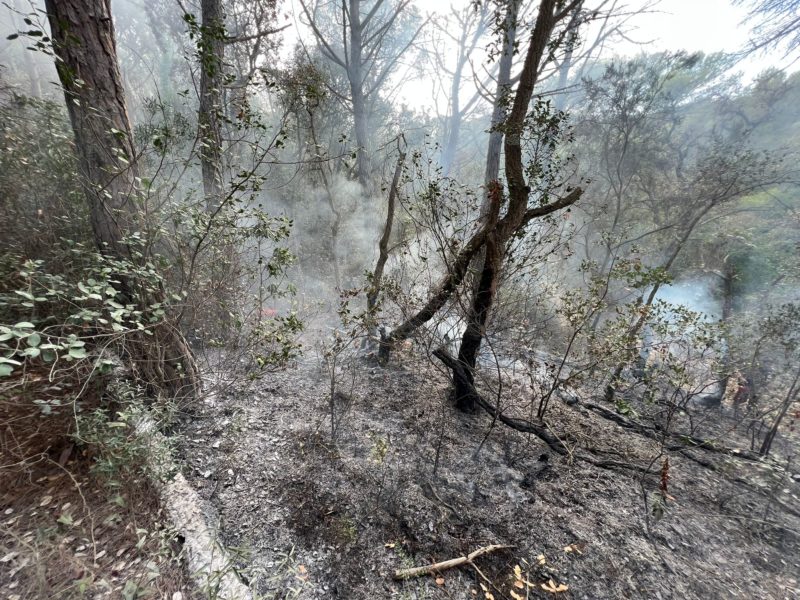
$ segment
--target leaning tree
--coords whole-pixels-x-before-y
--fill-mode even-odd
[[[541,0],[516,89],[497,101],[510,102],[509,114],[492,129],[502,134],[505,163],[505,183],[497,177],[486,184],[486,210],[478,228],[453,258],[443,279],[431,292],[428,299],[418,311],[410,316],[381,341],[380,358],[386,362],[394,345],[405,339],[442,309],[467,278],[474,260],[483,253],[468,309],[466,329],[462,338],[457,360],[441,352],[436,353],[453,371],[456,404],[461,410],[473,411],[479,399],[474,387],[474,370],[505,262],[513,240],[523,235],[532,221],[553,214],[574,204],[582,194],[582,189],[560,184],[559,157],[556,151],[563,124],[563,114],[551,113],[548,102],[539,101],[531,111],[531,103],[539,74],[567,32],[561,24],[570,22],[574,11],[581,11],[582,1]],[[533,156],[523,150],[523,145],[532,150]],[[509,0],[509,6],[516,6],[515,0]]]

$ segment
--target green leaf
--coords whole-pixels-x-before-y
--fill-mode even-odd
[[[41,352],[39,348],[33,347],[29,347],[22,352],[22,355],[28,357],[35,358],[39,356]]]
[[[41,336],[37,333],[31,333],[26,339],[27,345],[34,348],[39,346],[41,342]]]
[[[25,321],[18,323],[14,325],[14,328],[21,329],[31,329],[35,327],[36,326],[32,323]]]
[[[69,356],[76,359],[82,359],[87,357],[87,354],[85,348],[71,347],[69,350]]]
[[[13,372],[13,368],[12,366],[8,364],[0,363],[0,377],[6,377],[10,376]]]
[[[34,300],[34,296],[31,294],[25,291],[21,290],[15,290],[14,292],[20,296],[24,297],[28,300]]]

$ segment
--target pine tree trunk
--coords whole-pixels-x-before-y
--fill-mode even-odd
[[[202,20],[199,52],[201,72],[199,106],[198,116],[201,164],[204,192],[207,210],[212,211],[216,210],[222,201],[223,192],[222,177],[222,136],[221,129],[224,47],[224,16],[220,0],[201,0],[201,16]]]
[[[142,259],[126,241],[130,236],[143,231],[137,184],[138,175],[133,139],[120,72],[117,63],[115,37],[109,0],[86,2],[79,0],[45,0],[59,77],[62,84],[73,130],[85,194],[90,210],[91,225],[98,249],[110,258],[139,263]],[[130,334],[125,349],[137,370],[147,383],[175,394],[192,395],[199,390],[199,378],[192,354],[179,330],[165,320],[153,330],[154,335]],[[143,310],[155,302],[164,302],[163,291],[146,290],[133,278],[120,273],[120,295]]]

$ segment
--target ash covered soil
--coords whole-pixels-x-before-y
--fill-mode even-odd
[[[800,597],[800,486],[797,466],[777,461],[755,462],[701,449],[663,454],[661,443],[626,429],[587,408],[588,394],[577,404],[554,398],[546,417],[550,427],[572,450],[564,457],[536,436],[513,431],[484,413],[460,414],[449,405],[447,374],[429,361],[405,357],[386,369],[354,362],[356,377],[341,376],[334,406],[337,428],[334,442],[331,436],[330,377],[312,361],[267,377],[246,391],[233,389],[215,394],[184,419],[176,438],[177,453],[224,545],[236,556],[242,576],[265,598],[379,598],[657,598],[717,598],[776,599]],[[474,567],[466,566],[404,581],[393,580],[394,570],[459,557],[490,543],[515,546],[477,559]],[[503,375],[503,411],[523,418],[529,414],[531,391],[523,379],[508,372]],[[657,509],[664,456],[669,456],[669,494],[663,514]],[[724,408],[703,417],[718,428],[727,428]],[[605,467],[579,459],[587,455]]]

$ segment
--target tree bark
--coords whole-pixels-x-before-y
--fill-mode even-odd
[[[363,86],[364,84],[362,71],[363,29],[360,12],[361,0],[349,0],[350,48],[349,62],[347,66],[347,74],[350,87],[354,124],[354,131],[357,145],[356,156],[356,169],[357,179],[363,188],[366,189],[369,171],[367,126],[368,114]]]
[[[488,235],[485,246],[486,251],[478,284],[473,292],[465,331],[463,335],[458,355],[458,359],[466,375],[466,381],[454,372],[454,390],[456,407],[468,413],[476,409],[476,397],[468,390],[474,383],[474,370],[490,312],[493,304],[507,246],[512,237],[524,228],[532,217],[528,205],[530,190],[525,179],[521,141],[528,109],[543,59],[557,21],[556,0],[541,0],[539,10],[512,107],[509,115],[503,126],[506,176],[509,196],[507,214]],[[487,196],[491,202],[502,202],[502,189],[500,183],[495,180],[488,185]],[[578,192],[573,202],[580,196]]]
[[[200,91],[198,117],[198,130],[203,186],[207,210],[211,213],[218,208],[223,198],[221,117],[223,113],[222,101],[225,27],[221,0],[201,0],[201,17],[202,21],[198,46],[200,62]]]
[[[511,92],[511,71],[516,40],[517,21],[519,8],[521,0],[508,0],[506,17],[504,25],[505,31],[502,54],[500,59],[490,131],[487,153],[484,183],[487,187],[493,182],[499,180],[499,172],[503,139],[502,125],[507,115],[506,100]],[[488,197],[481,215],[488,215]]]
[[[367,297],[367,308],[370,315],[370,320],[374,322],[374,314],[377,309],[385,266],[389,256],[389,243],[392,232],[397,198],[399,191],[400,179],[406,156],[405,149],[399,147],[399,154],[389,192],[387,206],[387,215],[378,248],[379,252]],[[373,336],[375,327],[373,323]]]
[[[92,229],[98,249],[109,258],[141,264],[143,260],[127,239],[143,230],[137,185],[138,175],[132,132],[116,54],[115,37],[109,0],[87,3],[80,0],[45,0],[59,77],[62,84],[75,139],[84,190],[89,208]],[[181,333],[169,322],[163,321],[153,328],[154,336],[130,333],[125,349],[134,361],[134,366],[148,383],[176,394],[192,395],[199,390],[199,380],[193,356]],[[145,311],[151,304],[164,302],[163,291],[147,289],[128,274],[119,273],[120,293],[127,300]]]
[[[781,423],[786,415],[790,407],[797,398],[800,393],[800,369],[798,369],[793,381],[784,399],[780,410],[763,441],[758,453],[762,456],[768,455]]]

